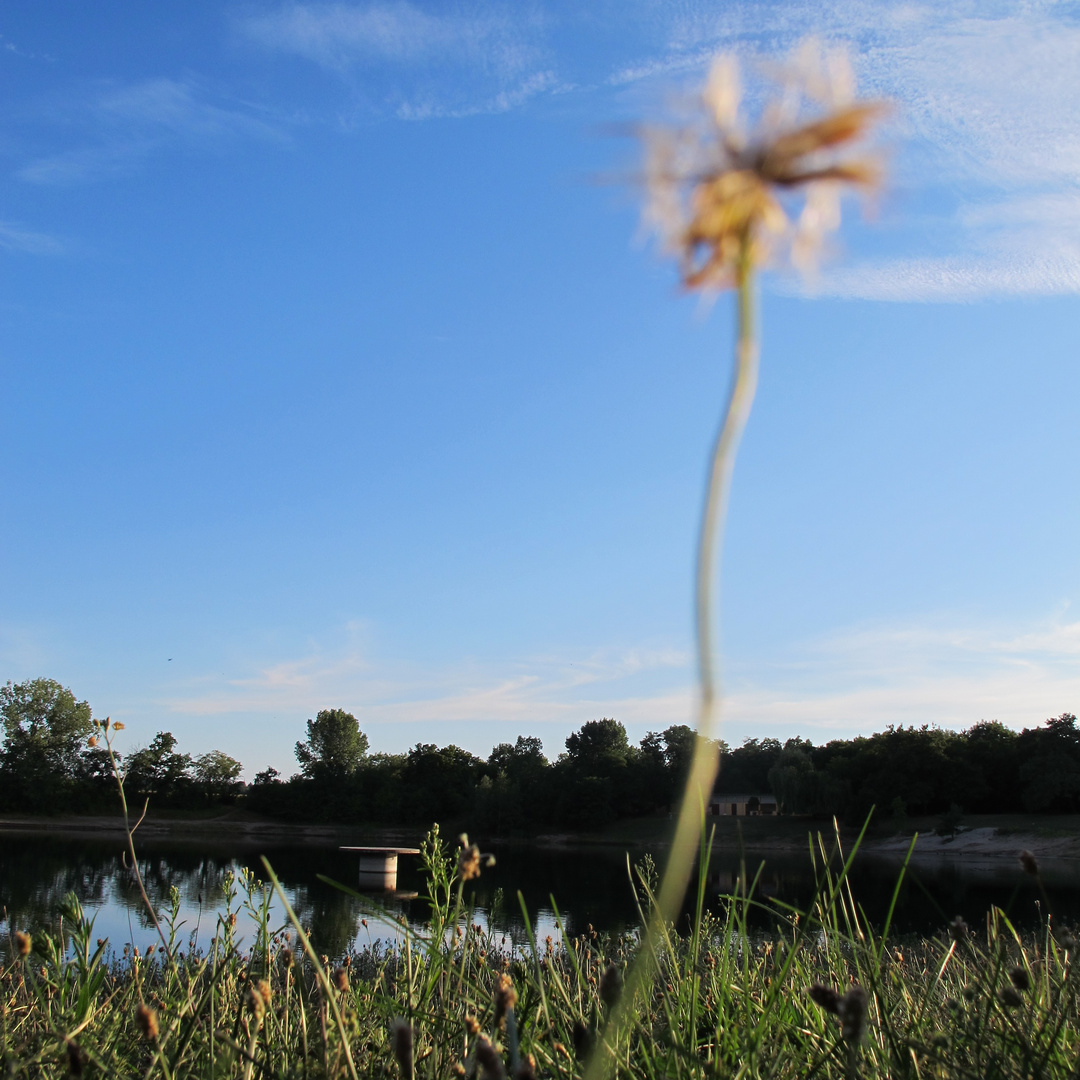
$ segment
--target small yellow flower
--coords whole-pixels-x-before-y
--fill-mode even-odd
[[[738,67],[733,57],[721,56],[714,61],[701,98],[699,117],[681,128],[647,128],[644,133],[647,152],[646,175],[650,199],[646,213],[680,261],[683,284],[690,289],[722,289],[735,285],[740,259],[759,265],[769,261],[786,238],[792,261],[801,269],[810,267],[826,233],[839,226],[838,194],[844,185],[870,189],[880,184],[881,164],[872,158],[840,159],[838,151],[865,136],[886,111],[884,103],[852,101],[853,80],[845,56],[838,51],[824,56],[815,42],[807,42],[788,66],[777,73],[783,91],[777,100],[766,108],[758,132],[744,136],[737,116],[741,93]],[[797,189],[805,195],[801,213],[793,225],[784,204]],[[824,114],[799,124],[798,112],[806,102],[815,102]]]
[[[124,730],[125,726],[122,722],[114,722],[112,726],[114,732]]]

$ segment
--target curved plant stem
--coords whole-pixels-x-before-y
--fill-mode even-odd
[[[754,400],[758,374],[758,348],[754,312],[754,268],[748,236],[742,243],[736,267],[737,314],[736,365],[729,397],[711,455],[698,544],[696,578],[696,629],[700,694],[696,740],[667,864],[651,913],[640,950],[628,978],[623,995],[612,1011],[603,1040],[586,1065],[585,1080],[598,1080],[610,1072],[617,1058],[619,1040],[632,1023],[637,995],[648,990],[667,927],[677,918],[691,875],[700,840],[704,811],[712,792],[719,765],[719,744],[716,738],[718,697],[714,638],[717,561],[721,546],[736,453]]]
[[[657,898],[661,918],[670,921],[678,914],[691,874],[699,842],[702,815],[711,795],[719,764],[719,745],[716,738],[718,697],[714,642],[716,566],[721,546],[736,454],[755,396],[758,374],[758,349],[754,317],[753,266],[748,243],[744,240],[736,268],[737,312],[736,369],[724,415],[711,456],[697,552],[696,589],[696,626],[700,695],[695,748],[682,799],[671,851]]]

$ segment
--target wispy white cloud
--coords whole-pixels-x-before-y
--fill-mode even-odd
[[[544,18],[535,4],[500,5],[480,2],[430,11],[405,0],[368,3],[293,3],[241,19],[237,25],[244,36],[265,49],[298,56],[343,76],[370,75],[373,67],[382,74],[382,86],[375,95],[380,105],[402,119],[413,120],[503,112],[520,106],[538,94],[566,88],[552,67],[544,33]]]
[[[313,647],[300,658],[277,661],[231,677],[197,680],[157,704],[179,716],[244,722],[244,718],[293,716],[293,727],[322,707],[346,706],[376,738],[376,746],[400,748],[422,730],[426,737],[463,742],[477,753],[518,733],[542,734],[550,754],[558,754],[566,735],[588,720],[610,715],[622,721],[636,738],[676,723],[692,723],[695,698],[691,655],[675,648],[601,650],[576,656],[538,656],[502,663],[472,661],[444,670],[420,670],[415,665],[376,659],[367,643],[352,641],[331,651]],[[1080,709],[1080,623],[1054,617],[1026,625],[991,628],[938,618],[907,625],[862,627],[793,645],[783,655],[730,662],[723,708],[723,736],[735,744],[748,737],[807,735],[816,741],[879,730],[890,724],[932,724],[963,729],[983,719],[997,719],[1014,727],[1033,726],[1049,716]]]
[[[54,110],[53,120],[78,123],[83,131],[83,145],[32,159],[18,170],[18,176],[25,181],[44,184],[62,184],[127,172],[151,154],[170,147],[188,147],[227,143],[238,138],[284,140],[284,134],[262,111],[237,102],[219,103],[195,82],[161,78],[126,85],[105,87],[85,100]]]
[[[62,253],[65,249],[63,243],[53,236],[24,228],[13,223],[0,221],[0,249],[35,255],[53,255]]]

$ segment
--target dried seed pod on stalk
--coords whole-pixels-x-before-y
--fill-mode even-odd
[[[887,109],[883,102],[856,101],[851,67],[842,51],[826,52],[813,40],[800,47],[790,61],[768,73],[779,89],[753,133],[745,132],[739,114],[741,92],[739,67],[733,57],[719,56],[713,63],[693,115],[681,125],[643,127],[648,222],[658,230],[666,249],[677,257],[683,286],[693,291],[735,289],[737,320],[734,378],[711,454],[698,545],[695,592],[697,653],[700,690],[696,742],[666,867],[647,931],[647,943],[656,941],[661,925],[677,918],[697,852],[701,807],[711,795],[719,760],[715,721],[717,692],[714,661],[714,617],[715,567],[736,453],[756,392],[758,361],[754,284],[757,270],[786,256],[802,271],[811,268],[827,234],[839,226],[839,197],[845,189],[873,190],[881,181],[883,169],[876,159],[844,154],[868,134]],[[632,970],[628,990],[612,1011],[613,1039],[616,1043],[640,984],[651,977],[648,944]],[[605,1065],[594,1059],[587,1071],[587,1080],[600,1076]]]

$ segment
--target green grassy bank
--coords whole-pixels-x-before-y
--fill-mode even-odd
[[[754,881],[743,881],[717,917],[704,911],[702,893],[688,934],[666,928],[647,957],[649,978],[632,994],[623,980],[640,946],[638,935],[611,937],[590,932],[573,940],[540,941],[524,951],[475,925],[467,905],[465,881],[483,869],[474,849],[449,852],[436,833],[424,843],[429,920],[421,934],[400,926],[401,942],[334,958],[316,955],[299,923],[269,924],[273,877],[229,879],[229,905],[211,940],[193,949],[171,912],[160,913],[161,941],[143,955],[113,954],[71,898],[58,936],[11,936],[0,967],[0,1063],[6,1076],[256,1077],[582,1077],[893,1077],[1063,1077],[1075,1075],[1080,1034],[1071,965],[1076,943],[1068,932],[1049,923],[1035,936],[1018,935],[999,911],[978,928],[955,924],[940,938],[900,939],[867,924],[846,881],[844,860],[832,843],[819,842],[815,901],[802,913],[755,900]],[[251,948],[241,951],[234,939],[235,916],[245,907],[260,927]],[[649,915],[654,879],[647,861],[638,867],[638,896],[643,921]],[[629,1020],[615,1031],[608,1022],[614,1009],[626,1009]]]

